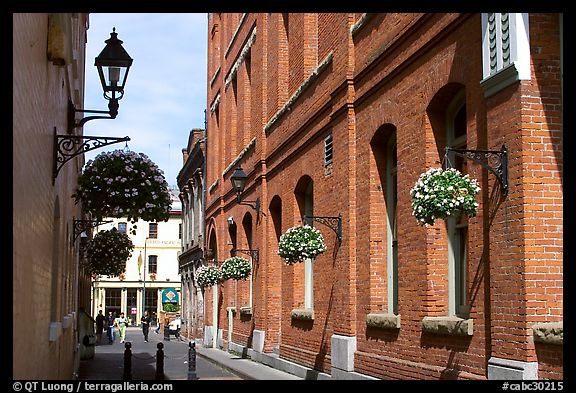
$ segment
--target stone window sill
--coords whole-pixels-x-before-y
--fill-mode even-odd
[[[424,317],[422,321],[422,331],[430,333],[437,334],[464,336],[473,336],[473,319],[465,319],[455,316],[450,316],[448,317]]]
[[[532,326],[534,341],[542,343],[549,344],[563,345],[563,321],[561,322],[539,323]]]
[[[391,314],[387,313],[369,313],[366,318],[366,325],[369,327],[384,329],[399,329],[401,325],[401,320],[400,315]]]
[[[515,64],[512,63],[499,70],[494,74],[487,77],[480,82],[481,87],[484,89],[484,95],[486,98],[491,96],[502,90],[512,84],[520,80],[518,71]]]
[[[294,309],[291,311],[291,315],[292,319],[306,320],[307,321],[314,320],[314,310],[312,309]]]

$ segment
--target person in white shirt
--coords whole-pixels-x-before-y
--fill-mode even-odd
[[[175,337],[179,339],[180,338],[181,320],[180,318],[177,318],[172,321],[169,324],[170,333],[174,332]]]

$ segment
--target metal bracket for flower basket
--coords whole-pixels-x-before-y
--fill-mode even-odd
[[[313,220],[325,225],[332,229],[336,234],[339,241],[342,241],[342,216],[340,213],[337,217],[329,216],[308,216],[304,215],[302,218],[302,221],[310,225]]]
[[[494,174],[500,183],[502,187],[503,196],[506,197],[508,192],[508,157],[506,144],[502,146],[500,151],[480,150],[453,149],[449,147],[445,147],[446,155],[449,151],[459,156],[473,161]]]
[[[233,255],[236,256],[236,253],[242,253],[250,256],[254,261],[257,265],[259,262],[259,251],[258,249],[254,250],[250,249],[235,249],[231,251],[233,251]]]
[[[54,183],[59,171],[65,163],[78,155],[106,146],[117,143],[131,141],[128,136],[122,138],[116,137],[87,136],[79,135],[58,135],[55,126],[54,131],[54,149],[53,178],[53,185]]]
[[[73,219],[73,241],[75,241],[79,235],[89,229],[94,228],[100,225],[108,223],[111,223],[112,221],[87,220],[81,220]]]

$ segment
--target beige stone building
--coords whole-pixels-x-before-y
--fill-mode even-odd
[[[54,147],[56,135],[66,135],[68,123],[67,110],[70,101],[77,107],[83,107],[84,91],[85,48],[89,14],[81,13],[59,14],[37,13],[14,13],[13,18],[13,253],[12,283],[13,299],[12,315],[13,343],[13,379],[72,379],[78,370],[81,348],[77,326],[82,310],[90,307],[89,282],[79,269],[79,237],[74,237],[74,220],[81,217],[80,206],[75,205],[71,196],[77,184],[77,177],[84,163],[84,155],[79,155],[64,164],[54,177],[55,154]],[[82,127],[71,130],[73,135],[82,135]]]
[[[202,336],[204,320],[204,306],[202,290],[197,286],[195,279],[196,270],[202,265],[205,254],[205,246],[204,241],[205,225],[204,221],[205,191],[204,177],[205,171],[205,130],[196,128],[190,131],[187,147],[182,149],[183,159],[183,165],[177,177],[178,185],[180,192],[179,196],[182,203],[182,222],[183,226],[181,243],[182,249],[178,256],[179,260],[179,267],[182,283],[182,334],[190,339]]]
[[[169,220],[165,222],[150,222],[139,220],[136,224],[136,234],[131,234],[132,224],[124,218],[110,218],[105,220],[110,222],[99,226],[96,230],[106,230],[115,228],[128,234],[134,246],[131,257],[126,264],[125,274],[120,277],[99,276],[93,281],[92,304],[92,314],[96,315],[100,309],[106,316],[110,310],[118,316],[121,311],[130,319],[132,324],[139,324],[143,309],[147,310],[152,316],[158,316],[163,307],[163,303],[172,303],[180,307],[181,301],[181,280],[178,268],[178,253],[181,247],[182,225],[181,204],[176,191],[172,191],[172,206]]]

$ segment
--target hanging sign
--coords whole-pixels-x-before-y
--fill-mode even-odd
[[[162,303],[173,303],[177,304],[178,302],[178,293],[176,289],[174,288],[167,288],[162,291]]]

